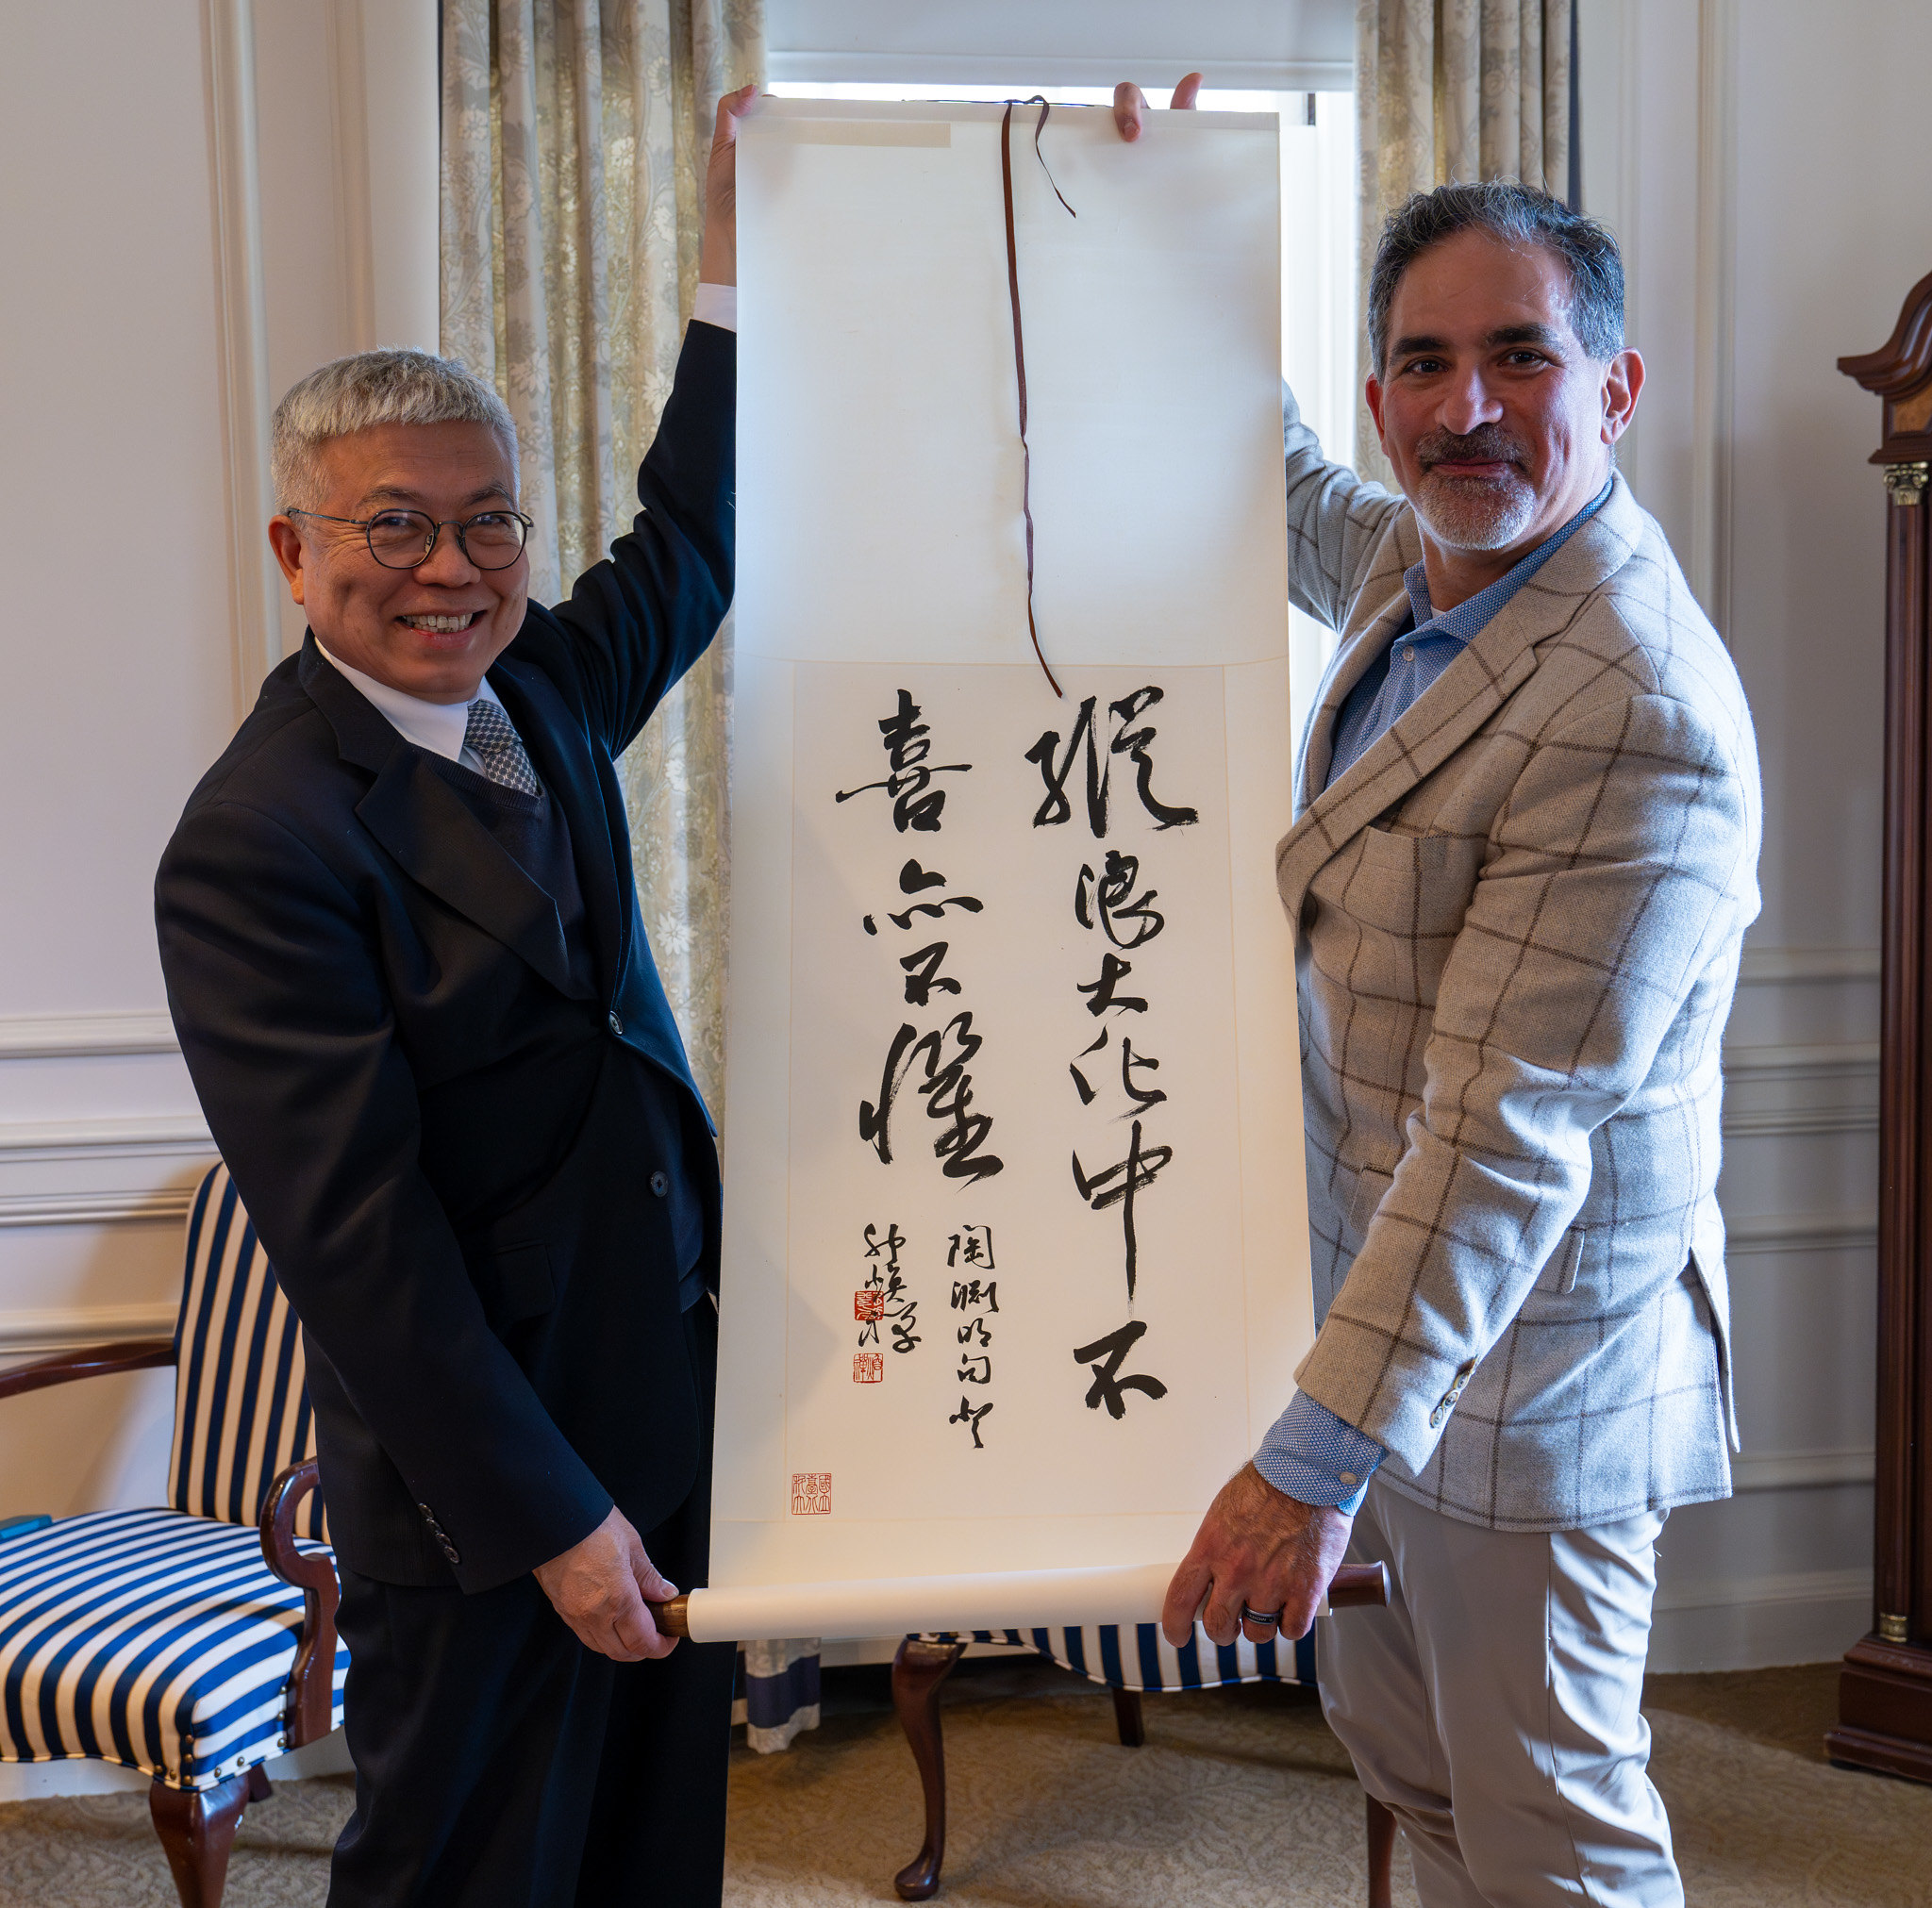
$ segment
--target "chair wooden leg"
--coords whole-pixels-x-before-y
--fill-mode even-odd
[[[1144,1719],[1141,1691],[1115,1687],[1110,1689],[1119,1740],[1123,1747],[1137,1748],[1143,1746],[1145,1741]]]
[[[919,1855],[894,1877],[894,1888],[902,1900],[914,1901],[928,1900],[938,1888],[945,1839],[945,1792],[942,1742],[939,1706],[941,1686],[964,1652],[964,1644],[938,1644],[909,1639],[900,1645],[892,1665],[891,1684],[895,1710],[906,1734],[922,1780],[925,1816],[924,1837]]]
[[[1366,1812],[1368,1883],[1369,1908],[1391,1908],[1391,1867],[1396,1821],[1392,1812],[1372,1796],[1366,1796]]]
[[[169,1862],[183,1908],[221,1908],[232,1842],[251,1792],[251,1773],[241,1774],[208,1791],[179,1791],[157,1781],[150,1789],[151,1817]]]

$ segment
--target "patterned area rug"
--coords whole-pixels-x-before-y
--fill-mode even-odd
[[[1362,1806],[1344,1757],[1305,1693],[1255,1688],[1148,1699],[1146,1747],[1122,1750],[1106,1696],[1050,1672],[990,1663],[980,1675],[960,1675],[945,1716],[952,1828],[941,1900],[968,1908],[1163,1908],[1176,1900],[1239,1908],[1358,1908],[1363,1899]],[[1835,1769],[1821,1755],[1837,1672],[1818,1668],[1653,1680],[1647,1705],[1657,1742],[1653,1772],[1672,1809],[1690,1900],[1702,1908],[1918,1908],[1928,1900],[1932,1789]],[[917,1850],[922,1827],[914,1772],[893,1720],[880,1706],[882,1678],[859,1688],[788,1754],[764,1759],[734,1751],[730,1860],[724,1898],[732,1908],[829,1908],[893,1900],[890,1877]],[[118,1796],[0,1806],[0,1908],[177,1908],[142,1796]],[[318,1908],[325,1897],[327,1851],[351,1802],[346,1779],[290,1784],[246,1817],[231,1873],[226,1908]],[[1398,1843],[1396,1901],[1415,1901]]]

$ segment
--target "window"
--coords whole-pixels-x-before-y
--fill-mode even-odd
[[[1356,126],[1354,93],[1347,91],[1293,92],[1203,89],[1198,104],[1205,109],[1277,112],[1281,122],[1283,368],[1304,416],[1334,461],[1353,462],[1357,386]],[[1001,101],[1015,96],[1015,85],[813,80],[774,80],[769,91],[781,97],[808,99]],[[1297,610],[1290,609],[1291,703],[1298,732],[1335,644],[1333,632]],[[1058,104],[1110,106],[1111,88],[1060,86],[1042,89]],[[1165,106],[1164,94],[1149,93],[1154,105]]]

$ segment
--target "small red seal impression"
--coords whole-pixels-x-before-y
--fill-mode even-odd
[[[882,1321],[884,1318],[885,1293],[883,1288],[868,1288],[855,1291],[854,1314],[856,1321],[862,1323],[874,1323]]]
[[[791,1478],[791,1514],[795,1516],[815,1515],[830,1515],[831,1473],[792,1473]]]
[[[882,1352],[858,1352],[854,1355],[853,1378],[856,1384],[876,1384],[882,1382],[884,1366]]]

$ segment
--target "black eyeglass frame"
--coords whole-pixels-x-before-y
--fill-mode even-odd
[[[291,517],[309,517],[362,529],[370,556],[378,566],[404,572],[420,567],[431,557],[442,528],[451,527],[465,560],[480,571],[491,572],[508,569],[525,554],[535,521],[515,510],[484,510],[466,520],[429,520],[426,512],[406,508],[384,512],[366,520],[348,519],[290,506],[282,513]],[[421,556],[411,564],[388,563],[374,550],[373,525],[383,515],[410,515],[432,523]],[[480,563],[469,550],[465,531],[485,516],[516,520],[523,527],[523,539],[515,555],[505,564]]]

